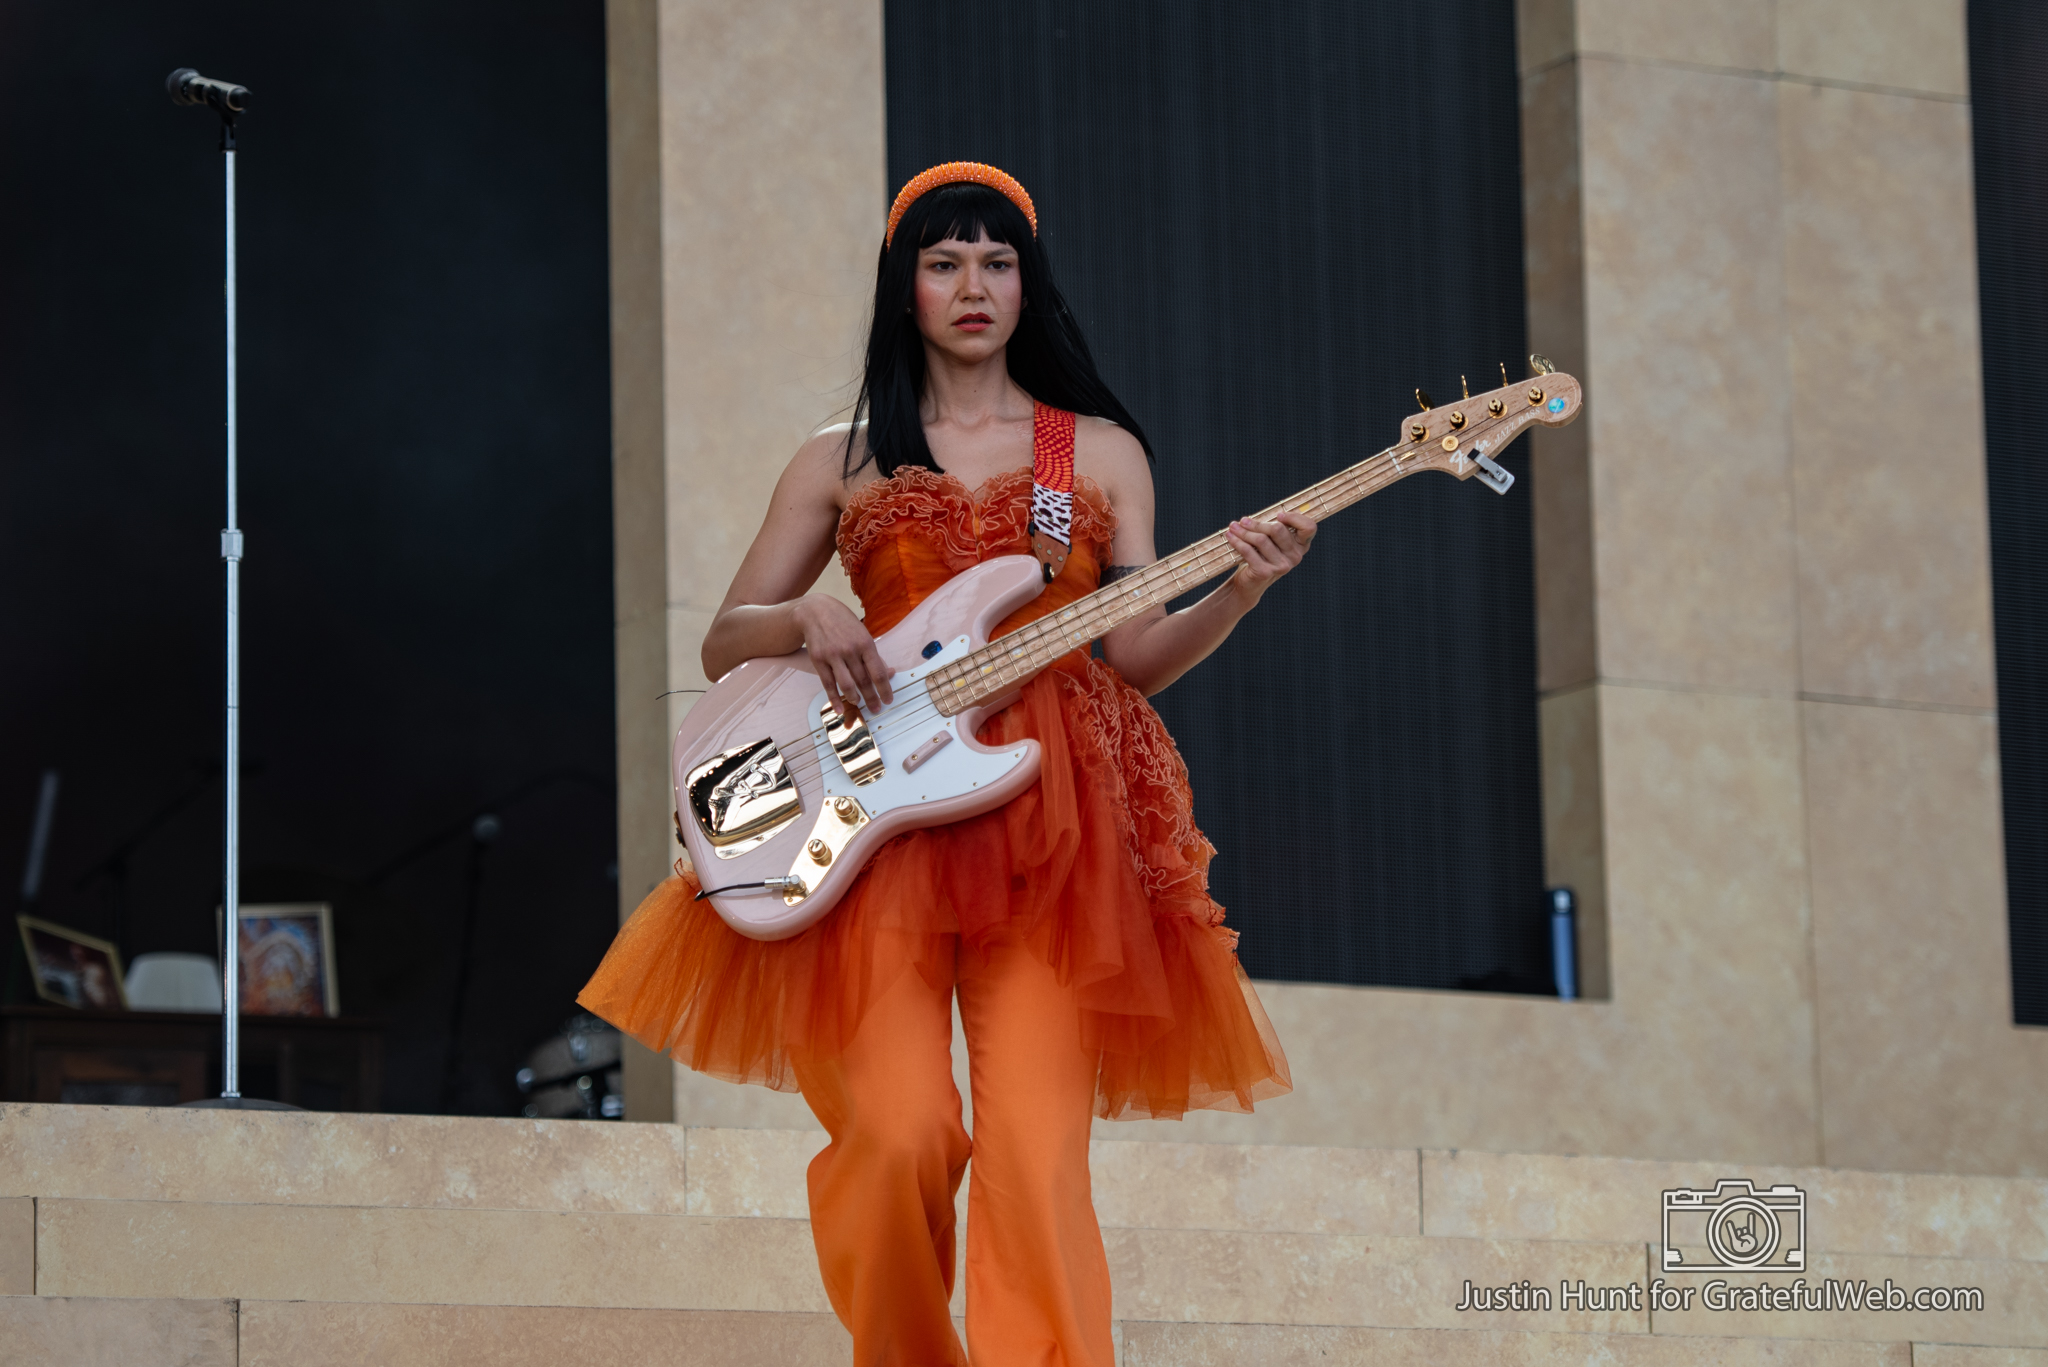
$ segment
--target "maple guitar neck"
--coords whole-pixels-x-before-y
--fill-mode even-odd
[[[1539,373],[1529,381],[1417,413],[1404,424],[1403,441],[1253,515],[1261,521],[1289,508],[1319,522],[1398,481],[1425,470],[1438,470],[1463,480],[1476,476],[1496,492],[1504,494],[1514,479],[1492,458],[1531,425],[1562,426],[1577,416],[1583,403],[1579,384],[1571,376],[1551,371],[1541,358],[1531,357]],[[1120,625],[1235,568],[1242,560],[1219,531],[943,666],[927,677],[931,696],[942,714],[950,716],[1009,692],[1068,653],[1085,647]]]

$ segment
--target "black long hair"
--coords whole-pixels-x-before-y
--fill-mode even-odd
[[[855,404],[842,465],[848,479],[872,461],[885,479],[907,465],[937,471],[919,412],[926,376],[924,341],[913,315],[918,250],[945,240],[976,241],[983,235],[1018,252],[1024,308],[1006,351],[1007,371],[1016,384],[1041,403],[1114,422],[1138,440],[1150,461],[1154,453],[1140,426],[1102,380],[1077,322],[1053,281],[1048,259],[1021,210],[1003,193],[975,183],[955,183],[926,193],[911,204],[879,258],[873,312],[861,389]],[[864,452],[860,426],[866,417]]]

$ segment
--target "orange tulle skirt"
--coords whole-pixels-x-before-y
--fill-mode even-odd
[[[878,852],[840,904],[808,932],[784,941],[758,942],[733,933],[696,894],[700,886],[687,867],[654,890],[633,914],[579,1000],[588,1010],[689,1067],[725,1079],[797,1091],[797,1068],[842,1056],[872,1003],[906,972],[921,971],[934,988],[952,983],[957,956],[1009,942],[1042,945],[1062,985],[1076,989],[1085,1048],[1100,1054],[1096,1109],[1102,1117],[1177,1117],[1191,1109],[1249,1110],[1255,1102],[1290,1090],[1286,1061],[1206,885],[1212,849],[1195,824],[1185,765],[1154,709],[1111,668],[1077,651],[1024,686],[1020,700],[986,722],[979,735],[991,746],[1029,737],[1042,743],[1040,782],[993,813],[900,836]],[[973,491],[952,476],[909,466],[854,493],[838,527],[839,556],[876,632],[885,631],[952,575],[998,554],[1030,554],[1032,471],[1006,472]],[[1094,591],[1115,534],[1116,516],[1099,487],[1076,479],[1071,555],[1047,590],[997,626],[997,636]]]
[[[1100,1054],[1095,1113],[1105,1117],[1177,1117],[1191,1109],[1245,1110],[1290,1088],[1285,1058],[1205,885],[1211,848],[1193,823],[1184,765],[1149,704],[1102,663],[1076,654],[1027,685],[1019,702],[986,722],[980,736],[991,746],[1034,737],[1044,746],[1040,782],[1002,808],[973,819],[902,835],[879,851],[839,905],[822,922],[789,941],[759,942],[732,932],[696,894],[701,884],[686,866],[652,892],[632,916],[579,1000],[586,1009],[691,1068],[724,1079],[795,1091],[797,1064],[842,1053],[872,1003],[905,971],[920,971],[934,984],[951,980],[953,956],[1003,941],[1044,943],[1053,969],[1077,991],[1085,1047]]]

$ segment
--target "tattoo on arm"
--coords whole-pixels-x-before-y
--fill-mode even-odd
[[[1136,573],[1146,567],[1138,565],[1111,565],[1102,572],[1099,582],[1099,586],[1106,586],[1116,581]]]

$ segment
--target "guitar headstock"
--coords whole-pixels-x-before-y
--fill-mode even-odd
[[[1403,422],[1400,444],[1390,451],[1396,468],[1406,472],[1419,468],[1440,470],[1462,480],[1476,476],[1497,493],[1506,493],[1515,478],[1493,459],[1516,437],[1533,425],[1560,427],[1574,421],[1584,405],[1580,384],[1571,375],[1555,372],[1542,357],[1530,357],[1535,373],[1527,380],[1416,412]]]

